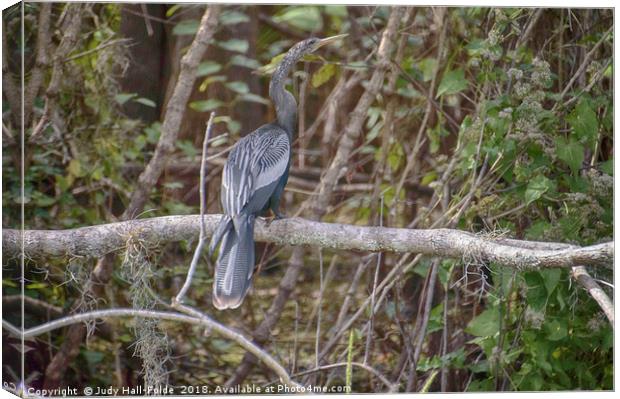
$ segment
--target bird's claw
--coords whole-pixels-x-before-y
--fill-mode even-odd
[[[287,216],[285,214],[278,211],[273,211],[274,215],[275,215],[274,220],[278,220],[287,218]]]
[[[272,217],[264,217],[264,219],[266,227],[270,227],[271,223],[276,220],[279,220],[287,218],[288,217],[284,214],[276,211],[273,211],[274,216]]]

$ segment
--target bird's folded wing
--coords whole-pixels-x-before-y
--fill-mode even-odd
[[[242,139],[232,151],[224,168],[222,190],[222,204],[227,214],[232,215],[239,214],[242,210],[251,200],[255,192],[259,189],[275,182],[283,176],[289,161],[290,143],[287,134],[265,133],[259,134],[253,134]]]
[[[252,170],[255,174],[255,180],[254,189],[255,191],[272,183],[280,179],[285,172],[289,161],[290,146],[289,139],[286,135],[281,134],[269,140],[264,147],[264,151],[261,156],[256,159],[257,166]]]

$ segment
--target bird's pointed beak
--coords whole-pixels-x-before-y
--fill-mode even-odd
[[[318,43],[316,48],[319,48],[331,43],[335,41],[343,38],[349,35],[347,34],[339,34],[341,35],[337,35],[321,39]]]

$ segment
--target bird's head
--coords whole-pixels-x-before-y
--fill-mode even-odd
[[[321,38],[312,37],[302,41],[296,44],[291,50],[300,54],[303,55],[311,53],[322,47],[335,41],[344,38],[349,34],[341,34],[321,39]]]

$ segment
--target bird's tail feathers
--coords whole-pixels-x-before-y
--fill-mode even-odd
[[[212,256],[223,237],[226,232],[232,227],[232,218],[228,215],[224,214],[221,219],[214,233],[210,242],[208,256],[209,254],[209,258]]]
[[[251,215],[239,215],[235,217],[234,227],[224,231],[216,266],[213,290],[213,304],[218,309],[234,309],[240,306],[250,287],[255,259],[255,250],[253,236],[255,216]]]

